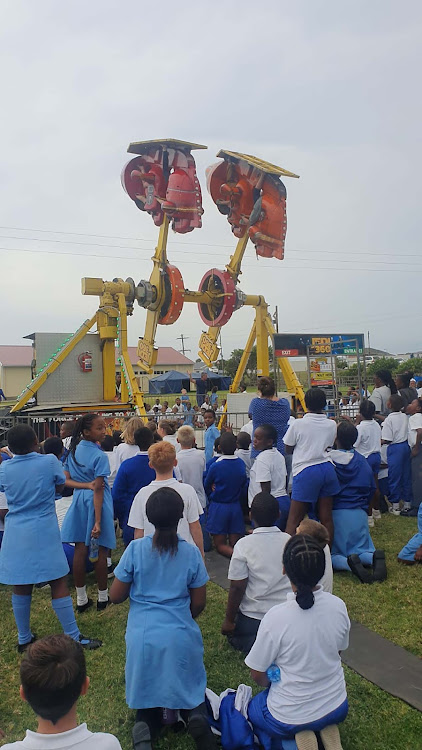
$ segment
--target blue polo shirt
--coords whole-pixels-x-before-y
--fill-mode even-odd
[[[206,475],[204,485],[206,493],[210,501],[227,504],[235,503],[239,501],[241,496],[247,485],[246,470],[244,462],[239,458],[235,456],[220,456],[210,467]]]
[[[215,440],[220,436],[220,432],[214,424],[207,428],[204,435],[205,453],[206,463],[211,459],[213,455],[214,445]]]
[[[149,458],[147,452],[142,452],[132,457],[123,461],[118,470],[113,484],[112,491],[113,500],[129,506],[131,505],[135,496],[140,489],[148,485],[156,479],[156,471],[149,466]]]

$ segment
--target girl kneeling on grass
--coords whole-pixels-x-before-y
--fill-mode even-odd
[[[183,515],[183,500],[175,489],[164,487],[153,492],[146,502],[146,514],[149,522],[155,526],[155,533],[135,540],[127,547],[115,571],[115,578],[110,591],[111,602],[118,604],[130,597],[130,605],[126,633],[126,701],[130,708],[137,709],[136,720],[133,730],[134,750],[150,750],[152,741],[159,732],[163,707],[184,712],[189,731],[193,737],[199,750],[214,750],[216,744],[206,717],[205,699],[206,675],[203,660],[203,646],[201,632],[194,619],[205,609],[207,573],[199,549],[177,536],[177,526]]]
[[[255,734],[264,748],[272,747],[272,741],[295,738],[299,750],[317,750],[318,746],[314,732],[320,732],[326,750],[342,750],[337,724],[346,718],[348,707],[344,676],[339,653],[348,647],[350,624],[345,604],[342,600],[326,592],[317,584],[325,571],[325,555],[323,549],[311,536],[297,534],[287,542],[283,555],[284,571],[290,580],[293,592],[287,595],[287,601],[272,608],[262,619],[255,643],[245,660],[255,681],[267,689],[253,698],[249,705],[248,714]],[[282,676],[279,681],[270,682],[266,671],[276,664]]]

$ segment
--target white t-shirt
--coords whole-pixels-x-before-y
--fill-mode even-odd
[[[348,648],[350,623],[345,604],[342,600],[318,588],[314,593],[315,603],[309,610],[302,610],[297,603],[293,592],[288,594],[286,602],[271,609],[264,617],[260,625],[255,643],[245,660],[247,667],[264,673],[274,663],[279,667],[282,681],[271,683],[267,700],[268,709],[275,719],[284,723],[297,725],[315,721],[323,717],[340,706],[346,699],[345,682],[339,652]]]
[[[68,497],[62,497],[55,501],[55,506],[56,514],[58,522],[59,528],[61,530],[63,522],[67,512],[71,505],[73,500],[72,495]]]
[[[381,448],[381,428],[377,421],[373,419],[369,420],[364,420],[357,426],[358,438],[354,446],[355,449],[366,458],[373,453],[380,452]]]
[[[203,484],[203,475],[206,467],[205,452],[194,448],[189,449],[181,449],[178,454],[177,458],[181,481],[193,487],[196,493],[203,509],[207,504],[207,500]]]
[[[108,478],[108,483],[111,489],[113,487],[114,479],[117,473],[115,468],[116,464],[116,454],[114,450],[112,451],[104,451],[104,452],[108,459],[110,468],[110,474]]]
[[[251,477],[250,476],[250,471],[252,462],[250,449],[246,450],[247,449],[236,449],[234,455],[239,458],[243,461],[245,465],[247,478]]]
[[[239,608],[245,616],[260,620],[272,607],[285,601],[291,589],[290,580],[282,573],[283,568],[282,559],[284,548],[290,536],[273,525],[273,527],[259,527],[254,529],[253,533],[240,539],[234,547],[227,578],[234,581],[248,579],[246,590]]]
[[[283,455],[274,447],[258,454],[250,470],[250,479],[248,493],[248,503],[250,507],[254,498],[261,490],[261,482],[271,482],[271,487],[270,492],[276,498],[286,495],[286,480],[287,476],[285,460]]]
[[[190,532],[189,524],[196,522],[203,511],[201,504],[195,491],[190,485],[178,482],[175,478],[165,480],[154,480],[147,486],[141,489],[136,495],[133,501],[128,521],[128,525],[137,529],[143,529],[145,536],[155,533],[155,528],[146,517],[146,503],[151,494],[156,490],[163,487],[169,487],[175,490],[182,497],[184,504],[183,518],[179,522],[177,532],[185,541],[195,544]]]
[[[163,441],[170,443],[175,448],[176,452],[176,453],[180,452],[181,448],[180,444],[177,442],[177,438],[176,435],[166,435],[163,437]]]
[[[240,431],[241,432],[245,432],[249,434],[252,438],[253,430],[253,420],[249,420],[248,422],[243,425]]]
[[[294,447],[292,466],[292,473],[294,477],[298,474],[305,468],[323,463],[329,461],[327,449],[333,446],[336,438],[336,433],[337,427],[335,422],[327,418],[325,414],[309,413],[304,414],[303,419],[297,419],[288,429],[283,439],[285,445]]]
[[[389,400],[391,395],[391,391],[389,387],[385,385],[374,389],[369,399],[374,404],[376,412],[385,415],[388,411],[387,404]]]
[[[324,591],[331,594],[333,589],[333,571],[331,555],[330,547],[327,543],[324,548],[325,560],[326,563],[325,570],[323,577],[320,579],[319,583],[322,587]]]
[[[384,421],[382,425],[382,439],[394,444],[405,442],[408,440],[409,420],[406,414],[399,412],[391,412]]]
[[[121,464],[124,461],[140,453],[140,448],[136,445],[131,445],[126,443],[122,443],[115,447],[113,451],[114,457],[114,472],[116,473]]]
[[[41,734],[28,730],[24,739],[16,742],[7,744],[3,746],[6,750],[73,750],[77,747],[80,750],[121,750],[121,746],[117,738],[113,735],[106,733],[92,733],[87,729],[87,725],[84,723],[73,729],[56,734]]]
[[[4,492],[0,492],[0,510],[4,510],[9,508],[8,507],[6,496]],[[4,522],[5,521],[0,518],[0,531],[4,531]]]
[[[412,448],[415,446],[417,438],[417,433],[416,435],[418,429],[422,429],[422,413],[417,413],[409,417],[408,422],[408,442],[410,447]]]
[[[63,438],[62,442],[65,449],[65,450],[69,450],[70,449],[70,445],[72,438],[72,436],[68,436],[68,437]]]
[[[422,397],[422,388],[417,388],[416,391],[417,389],[417,394],[419,398]]]

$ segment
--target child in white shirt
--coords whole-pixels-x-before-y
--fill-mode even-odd
[[[391,412],[384,421],[382,427],[382,443],[387,445],[388,472],[390,495],[390,501],[392,505],[392,515],[400,516],[400,500],[404,499],[404,510],[410,509],[412,504],[411,455],[408,440],[408,417],[401,411],[404,405],[402,397],[398,394],[393,394],[390,398],[387,405]]]
[[[236,441],[237,447],[235,451],[235,455],[240,458],[241,458],[245,465],[247,478],[249,479],[250,475],[250,471],[252,462],[251,457],[251,452],[250,448],[251,444],[251,437],[249,433],[241,431],[237,436],[237,440]]]
[[[248,707],[248,718],[262,746],[269,747],[288,739],[295,739],[298,748],[317,748],[317,741],[312,732],[320,732],[324,747],[341,748],[337,724],[346,718],[348,710],[347,696],[340,652],[348,647],[350,624],[345,604],[342,600],[322,590],[318,583],[325,571],[325,555],[320,545],[311,537],[299,534],[290,539],[284,548],[283,559],[284,570],[291,582],[293,591],[288,594],[287,601],[272,608],[262,619],[255,643],[245,660],[246,665],[251,669],[251,676],[257,684],[267,689],[253,697]],[[270,681],[267,673],[270,667],[280,669],[280,681]]]
[[[314,538],[321,546],[323,548],[325,556],[325,571],[323,576],[318,583],[322,586],[323,590],[331,594],[333,593],[333,569],[330,550],[328,533],[324,525],[310,518],[304,518],[297,529],[297,534],[304,534]]]
[[[376,490],[370,503],[368,511],[368,526],[373,527],[375,519],[379,520],[381,516],[379,507],[380,503],[380,493],[378,487],[378,475],[381,463],[381,428],[378,422],[374,419],[375,411],[375,406],[373,402],[368,399],[364,399],[360,405],[360,414],[361,420],[356,426],[358,433],[358,438],[354,446],[357,451],[367,459],[373,474],[376,486]]]
[[[293,535],[307,512],[309,507],[318,514],[319,519],[327,529],[332,541],[333,535],[332,506],[332,496],[341,490],[335,471],[326,449],[333,447],[336,437],[336,423],[326,417],[324,410],[326,405],[326,396],[321,388],[311,388],[305,395],[305,403],[308,410],[301,419],[297,419],[288,429],[283,439],[287,453],[293,453],[292,471],[293,477],[291,506],[285,532]]]
[[[261,620],[266,613],[272,607],[285,601],[288,593],[291,589],[289,580],[283,573],[281,561],[285,545],[290,537],[276,526],[279,515],[279,508],[276,499],[267,492],[259,492],[252,501],[250,516],[255,526],[253,533],[239,540],[235,545],[228,572],[230,587],[225,619],[222,626],[222,633],[228,636],[229,643],[236,649],[248,653],[254,643]]]
[[[249,506],[251,506],[254,498],[259,492],[268,492],[278,500],[280,516],[276,524],[281,530],[285,530],[290,508],[290,499],[286,491],[287,472],[284,456],[279,452],[276,446],[277,442],[277,432],[274,426],[270,424],[263,424],[255,429],[253,439],[253,448],[259,452],[251,468],[248,495]]]
[[[86,694],[89,687],[89,677],[87,677],[84,653],[81,645],[66,635],[52,635],[34,642],[29,646],[21,663],[20,672],[21,685],[20,690],[21,699],[28,703],[37,716],[38,723],[37,732],[27,730],[24,740],[4,745],[5,750],[36,750],[41,747],[45,750],[53,750],[77,748],[79,750],[121,750],[120,743],[114,735],[103,733],[91,733],[85,723],[78,725],[77,716],[77,702],[80,696]]]
[[[135,539],[154,534],[155,529],[148,519],[146,513],[146,504],[149,497],[153,492],[161,487],[169,487],[173,489],[182,497],[184,504],[183,516],[178,525],[178,534],[188,542],[197,545],[202,555],[204,554],[202,533],[199,518],[203,511],[201,504],[195,491],[190,485],[179,482],[173,476],[173,469],[177,464],[175,448],[165,440],[154,444],[149,448],[148,453],[151,468],[155,469],[156,479],[147,486],[142,488],[135,497],[129,514],[128,525],[135,529],[134,537]]]

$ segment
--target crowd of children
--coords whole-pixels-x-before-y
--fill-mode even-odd
[[[207,573],[203,557],[213,539],[215,550],[229,559],[229,594],[221,631],[234,648],[244,653],[253,678],[264,690],[247,703],[243,716],[263,747],[287,747],[295,739],[297,750],[316,750],[320,741],[327,750],[342,750],[337,725],[347,716],[347,699],[339,652],[347,648],[350,625],[344,603],[332,594],[333,570],[350,571],[365,584],[386,579],[385,554],[373,546],[367,517],[378,518],[385,490],[380,473],[388,466],[389,498],[393,515],[416,508],[414,487],[422,485],[422,398],[410,399],[411,393],[391,393],[385,401],[386,376],[378,386],[375,400],[360,400],[359,415],[335,421],[327,418],[325,392],[311,388],[305,396],[307,410],[302,419],[288,419],[267,378],[260,385],[264,405],[253,405],[251,422],[236,437],[229,428],[219,434],[213,409],[204,409],[205,451],[195,448],[195,421],[178,426],[170,418],[146,424],[138,416],[130,419],[121,437],[108,438],[103,418],[91,412],[61,430],[61,437],[46,440],[41,455],[33,429],[19,424],[8,432],[8,450],[0,455],[0,583],[13,586],[12,606],[17,628],[19,652],[27,651],[21,666],[22,694],[38,716],[38,732],[29,732],[15,747],[40,747],[35,738],[50,734],[52,747],[120,748],[112,735],[94,735],[76,721],[76,701],[88,688],[83,650],[101,647],[101,640],[81,635],[66,582],[71,558],[78,617],[94,604],[86,591],[86,571],[93,568],[98,586],[97,611],[130,599],[126,636],[126,702],[137,714],[133,734],[134,750],[150,750],[163,724],[163,714],[185,724],[199,750],[213,750],[216,746],[210,726],[201,632],[195,620],[206,606]],[[30,626],[32,586],[49,583],[53,607],[65,635],[38,639]],[[422,561],[422,504],[418,510],[419,531],[397,556],[405,564]],[[115,520],[121,528],[124,549],[108,592],[109,554],[116,547]],[[292,458],[291,498],[284,453]]]

